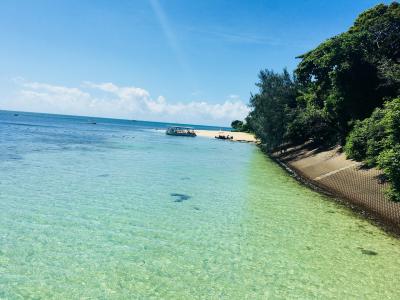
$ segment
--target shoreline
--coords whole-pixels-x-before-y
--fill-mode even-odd
[[[387,183],[381,181],[380,177],[382,173],[375,168],[365,169],[362,163],[347,159],[338,147],[329,150],[321,151],[311,147],[307,144],[290,148],[286,151],[282,153],[278,153],[266,154],[290,175],[302,184],[328,197],[333,201],[340,205],[344,206],[357,216],[368,220],[383,230],[387,233],[400,238],[400,203],[396,203],[387,199],[384,190],[388,187]],[[209,130],[195,130],[196,134],[201,137],[214,138],[217,134],[226,135],[230,134],[234,139],[228,141],[252,143],[259,145],[259,142],[252,133],[236,132]]]
[[[327,189],[316,184],[305,176],[299,171],[291,167],[287,164],[278,158],[268,155],[267,156],[269,157],[279,165],[286,172],[301,184],[306,186],[311,189],[323,195],[328,197],[329,201],[333,201],[337,204],[344,207],[357,217],[368,220],[370,222],[374,225],[380,228],[388,234],[397,238],[400,238],[400,229],[398,226],[385,222],[374,214],[366,210],[361,206],[359,206],[353,203],[348,199]]]
[[[265,154],[272,159],[290,175],[302,184],[326,196],[340,205],[344,206],[357,216],[368,220],[388,233],[400,239],[400,203],[396,203],[388,200],[384,191],[389,185],[381,180],[381,172],[375,168],[365,169],[362,163],[347,159],[338,147],[329,150],[321,151],[306,144],[290,148],[283,153],[279,153]],[[252,143],[259,145],[259,141],[251,133],[208,130],[195,130],[196,134],[201,137],[214,138],[217,134],[225,135],[229,135],[234,138],[230,141]]]
[[[209,130],[197,130],[196,128],[195,132],[197,136],[210,138],[215,138],[216,135],[222,135],[226,136],[228,135],[233,137],[233,139],[228,141],[242,142],[251,143],[258,143],[258,141],[253,134],[244,132],[225,131]]]
[[[381,172],[375,168],[365,169],[362,164],[345,158],[345,154],[337,148],[320,152],[316,149],[308,149],[305,144],[293,148],[284,153],[274,153],[268,156],[279,164],[284,170],[290,174],[301,183],[318,192],[328,196],[335,202],[348,208],[356,215],[368,220],[389,234],[400,237],[400,203],[396,203],[388,200],[384,192],[388,185],[380,180]]]

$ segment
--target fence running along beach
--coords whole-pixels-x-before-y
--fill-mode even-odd
[[[389,184],[382,179],[382,172],[374,168],[366,168],[360,163],[346,159],[345,155],[337,148],[327,151],[320,151],[303,146],[290,149],[286,152],[282,153],[276,153],[272,156],[279,160],[304,179],[321,189],[335,196],[340,198],[355,209],[365,214],[394,232],[400,235],[400,204],[389,200],[384,191],[389,187]]]

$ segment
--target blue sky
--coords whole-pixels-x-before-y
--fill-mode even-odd
[[[179,0],[107,1],[72,0],[64,1],[33,1],[1,0],[0,8],[0,109],[9,109],[165,121],[223,125],[229,124],[232,118],[242,118],[246,113],[250,93],[255,91],[254,84],[260,69],[269,68],[278,71],[285,67],[292,71],[298,62],[295,57],[311,49],[327,38],[346,30],[360,12],[381,2],[366,0],[351,1],[347,0],[326,1],[320,0],[289,1]]]

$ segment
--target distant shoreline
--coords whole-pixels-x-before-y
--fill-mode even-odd
[[[253,134],[244,132],[238,132],[228,131],[222,130],[224,131],[210,130],[195,130],[195,131],[198,136],[210,138],[215,138],[215,136],[221,135],[228,136],[228,135],[233,137],[231,141],[241,142],[254,143],[258,143],[258,141]]]

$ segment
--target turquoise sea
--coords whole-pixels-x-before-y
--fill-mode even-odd
[[[256,146],[198,137],[192,138],[166,136],[163,130],[168,124],[0,111],[0,299],[11,299],[272,299],[399,299],[400,241],[389,236],[379,229],[323,196],[301,185],[260,152]]]

